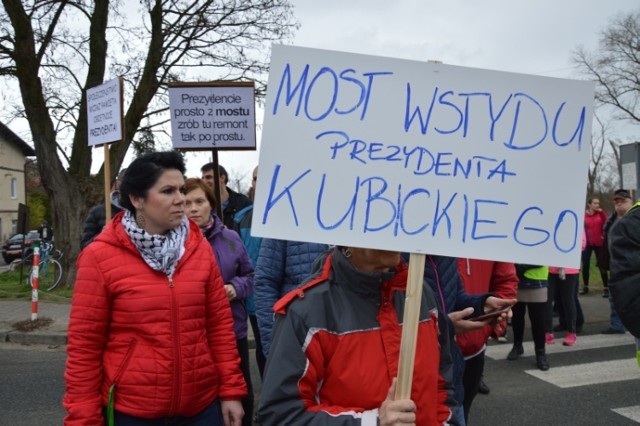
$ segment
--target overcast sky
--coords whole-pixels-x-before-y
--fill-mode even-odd
[[[421,0],[377,1],[355,0],[347,1],[325,0],[321,2],[294,1],[296,14],[302,24],[295,40],[296,45],[418,60],[438,59],[448,64],[568,78],[571,74],[570,54],[578,45],[595,46],[600,32],[614,15],[640,7],[638,0],[547,0],[525,1],[499,0],[452,0],[427,1]]]
[[[617,14],[640,9],[640,0],[538,0],[534,1],[488,0],[479,1],[469,0],[398,0],[394,1],[362,0],[292,0],[295,14],[301,25],[292,44],[299,46],[416,60],[440,60],[446,64],[563,78],[578,78],[570,60],[572,53],[580,44],[591,50],[596,48],[600,33]],[[258,152],[233,152],[221,151],[218,159],[231,173],[246,174],[248,184],[251,171],[258,161]],[[199,175],[199,166],[209,159],[210,152],[188,155],[189,175]]]

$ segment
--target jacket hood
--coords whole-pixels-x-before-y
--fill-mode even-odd
[[[248,206],[247,206],[235,213],[234,217],[234,221],[236,224],[240,224],[240,223],[253,209],[254,205],[252,204]]]
[[[121,206],[120,201],[120,193],[119,189],[111,192],[111,202],[112,206],[117,208],[124,211],[124,207]]]
[[[211,216],[213,220],[213,226],[209,229],[204,232],[204,235],[209,242],[213,238],[221,234],[225,226],[221,219],[214,213],[212,213]]]
[[[366,272],[356,269],[343,254],[339,247],[335,247],[322,254],[316,259],[313,265],[315,269],[307,282],[289,292],[274,305],[273,310],[277,313],[284,314],[288,305],[297,298],[303,298],[306,291],[328,280],[331,284],[343,287],[349,291],[357,294],[364,298],[372,299],[377,302],[383,292],[389,299],[394,291],[406,289],[408,269],[406,264],[402,259],[395,268],[384,272]]]
[[[337,285],[346,286],[349,290],[365,296],[370,295],[375,296],[377,301],[383,286],[389,286],[396,290],[404,290],[406,287],[406,278],[407,270],[404,262],[400,260],[399,264],[394,268],[388,271],[378,272],[367,272],[356,269],[339,248],[334,248],[332,254],[332,260],[333,280]]]

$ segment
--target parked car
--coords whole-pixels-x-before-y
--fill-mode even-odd
[[[35,242],[41,240],[38,231],[32,230],[27,233],[25,239],[23,234],[15,234],[6,241],[2,243],[2,257],[7,264],[21,257],[21,251],[26,255],[30,254],[32,250],[31,245]],[[23,237],[24,239],[24,246],[23,243]]]

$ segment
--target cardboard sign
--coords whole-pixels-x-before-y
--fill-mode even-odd
[[[233,82],[211,82],[209,83],[173,83],[169,88],[170,109],[173,146],[179,149],[256,149],[255,124],[255,96],[253,83]]]
[[[122,112],[123,110],[121,78],[115,78],[100,85],[87,90],[87,106],[88,142],[89,146],[100,145],[123,140]]]
[[[274,46],[270,70],[252,232],[257,236],[410,252],[572,267],[579,267],[590,147],[594,83],[526,75],[287,46]]]

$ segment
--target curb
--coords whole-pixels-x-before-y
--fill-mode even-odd
[[[28,345],[38,344],[56,346],[62,346],[68,343],[67,335],[63,332],[47,332],[43,333],[31,332],[22,332],[14,330],[0,330],[0,342]],[[247,340],[249,349],[255,349],[255,340],[252,338]]]
[[[37,344],[59,346],[67,344],[67,337],[66,333],[60,332],[48,332],[44,333],[22,332],[14,330],[0,330],[0,341],[8,343],[22,344],[27,345]]]

